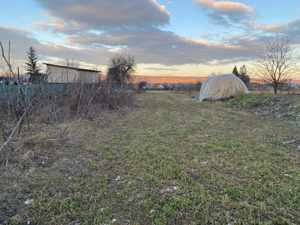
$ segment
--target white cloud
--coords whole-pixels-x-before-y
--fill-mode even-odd
[[[207,16],[214,21],[218,21],[217,22],[228,26],[229,25],[228,21],[234,22],[236,23],[242,21],[247,20],[253,16],[255,12],[255,10],[249,6],[246,5],[242,3],[229,1],[225,1],[203,0],[192,0],[195,4],[200,6],[204,9],[208,9],[212,11],[211,13],[207,13]]]
[[[279,22],[272,24],[265,24],[261,23],[255,24],[253,26],[255,29],[263,31],[267,33],[272,33],[283,34],[293,36],[299,35],[300,33],[300,19],[296,19],[298,20],[294,20],[285,22]]]
[[[31,46],[35,47],[39,45],[39,41],[35,38],[33,38],[31,33],[25,29],[19,29],[14,27],[6,26],[0,26],[0,40],[3,46],[7,57],[8,45],[8,44],[10,40],[11,48],[11,55],[14,60],[14,64],[15,63],[19,65],[13,65],[17,67],[20,66],[21,68],[20,62],[22,65],[23,61],[19,61],[25,59],[27,50]]]
[[[249,14],[253,12],[255,10],[250,7],[242,3],[227,1],[223,1],[205,0],[193,0],[196,4],[204,7],[209,8],[215,11],[226,14],[243,13]]]

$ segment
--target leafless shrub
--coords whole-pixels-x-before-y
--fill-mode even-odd
[[[131,83],[133,79],[132,75],[135,71],[136,65],[134,56],[125,54],[116,54],[110,58],[108,68],[107,74],[107,78],[106,79],[108,83],[113,83],[119,86],[122,86],[127,82]]]
[[[142,81],[138,83],[138,91],[139,93],[144,92],[146,91],[146,87],[147,83],[146,81]]]
[[[173,90],[179,92],[199,92],[201,88],[201,85],[203,85],[199,82],[195,83],[197,84],[189,83],[180,83],[176,84]]]

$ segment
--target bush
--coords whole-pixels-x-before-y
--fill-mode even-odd
[[[25,143],[32,138],[33,134],[42,133],[41,140],[48,140],[52,139],[61,140],[66,140],[64,133],[66,131],[59,128],[58,124],[71,119],[76,118],[82,119],[87,118],[91,118],[98,115],[102,110],[113,110],[125,107],[129,107],[133,105],[133,99],[132,94],[125,89],[118,89],[105,83],[71,83],[67,84],[46,84],[22,86],[23,90],[27,89],[27,93],[24,94],[18,86],[14,85],[0,85],[0,92],[2,91],[0,99],[0,150],[4,142],[9,142],[0,152],[0,166],[8,162],[13,157],[11,154],[16,147],[12,142],[16,143],[21,140]],[[53,128],[53,132],[44,129],[45,126]]]

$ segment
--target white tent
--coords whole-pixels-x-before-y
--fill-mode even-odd
[[[209,100],[215,100],[228,98],[233,97],[244,94],[249,93],[249,92],[246,86],[240,78],[239,78],[233,74],[220,74],[218,75],[212,76],[206,79],[202,85],[199,98],[199,99],[201,103],[204,99]]]

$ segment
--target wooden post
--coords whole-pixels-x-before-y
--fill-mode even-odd
[[[10,40],[9,42],[9,46],[8,59],[9,65],[10,63]]]
[[[18,85],[18,87],[18,93],[17,104],[17,108],[19,104],[20,88]],[[18,80],[20,84],[19,73],[19,66],[18,68]]]
[[[291,84],[291,78],[290,80],[288,89],[288,93],[290,96]]]

